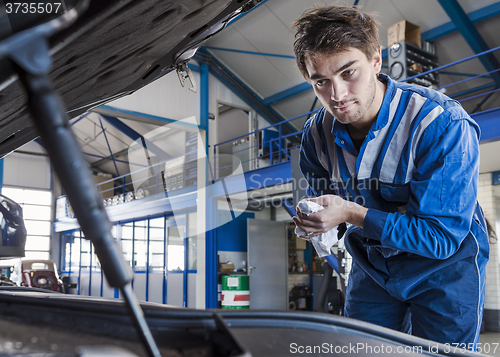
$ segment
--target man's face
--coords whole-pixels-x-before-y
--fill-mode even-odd
[[[379,52],[369,61],[365,54],[356,48],[351,48],[340,53],[319,55],[314,58],[306,57],[305,64],[315,93],[327,110],[340,122],[344,124],[371,122],[376,116],[380,108],[381,101],[374,101],[376,95],[381,93],[377,89],[377,82],[376,77],[381,67],[381,57]]]

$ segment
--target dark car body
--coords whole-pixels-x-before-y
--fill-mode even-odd
[[[329,356],[342,355],[371,356],[376,355],[417,356],[473,356],[478,355],[455,347],[443,345],[370,324],[342,317],[322,313],[300,312],[241,310],[197,310],[173,307],[152,303],[141,303],[144,313],[162,356],[247,356],[270,357],[296,355]],[[121,301],[117,300],[41,292],[36,290],[0,289],[0,339],[6,347],[5,341],[13,341],[11,351],[21,355],[15,348],[16,342],[26,356],[51,354],[57,356],[146,356],[145,351]]]

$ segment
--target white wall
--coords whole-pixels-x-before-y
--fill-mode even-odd
[[[257,129],[262,129],[268,127],[273,124],[270,123],[265,119],[259,115],[257,117]],[[278,126],[275,126],[271,128],[268,130],[273,130],[278,131]],[[284,118],[287,119],[289,118]]]
[[[498,254],[496,247],[498,245],[490,245],[490,259],[487,265],[486,279],[485,308],[490,309],[500,309],[500,301],[499,290],[500,282]],[[488,220],[492,225],[496,223],[496,204],[493,189],[491,175],[490,173],[486,173],[479,176],[478,200]]]
[[[275,206],[275,221],[292,221],[292,219],[290,215],[286,209],[282,206]],[[255,214],[255,219],[270,220],[271,220],[272,216],[271,208],[267,207],[262,210],[263,211],[258,211],[254,212]]]
[[[499,243],[497,242],[494,244],[490,244],[490,258],[487,264],[486,271],[485,303],[484,301],[485,315],[484,320],[488,321],[489,326],[492,324],[491,319],[499,319],[495,316],[500,316],[500,260]],[[500,225],[499,219],[497,218],[499,213],[497,209],[498,205],[492,184],[492,177],[491,173],[484,173],[479,175],[478,200],[488,220],[498,232]],[[497,320],[496,325],[500,324]]]
[[[497,156],[500,149],[500,141],[493,142],[480,144],[480,173],[484,173],[498,171],[500,170],[500,161]]]
[[[173,71],[137,91],[130,95],[118,99],[106,105],[114,107],[134,111],[141,113],[158,116],[170,119],[181,120],[192,116],[196,117],[199,124],[200,114],[200,89],[196,94],[188,89],[189,80],[184,88],[182,87],[175,71]],[[196,81],[199,89],[200,81],[200,77],[198,73],[193,72]]]
[[[20,151],[25,153],[12,153],[4,158],[4,167],[3,186],[11,186],[40,189],[51,189],[51,168],[48,156],[31,155],[26,153],[35,153],[46,155],[45,151],[40,145],[35,142],[31,142],[18,149]]]
[[[222,103],[245,109],[250,110],[249,106],[233,92],[215,77],[211,74],[209,77],[209,112],[215,115],[218,111],[218,104]],[[209,120],[209,142],[211,145],[218,143],[217,136],[219,121],[216,116],[215,120]]]

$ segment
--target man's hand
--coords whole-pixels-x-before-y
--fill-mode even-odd
[[[304,231],[311,234],[300,238],[309,238],[326,232],[343,222],[347,222],[357,226],[363,229],[363,223],[368,209],[353,202],[347,201],[336,195],[326,195],[315,198],[305,199],[321,205],[325,208],[318,212],[313,213],[308,216],[304,214],[297,208],[297,217],[293,217],[295,224]]]

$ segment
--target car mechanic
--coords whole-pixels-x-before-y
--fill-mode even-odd
[[[346,295],[345,316],[401,331],[442,343],[464,343],[474,350],[478,342],[482,318],[485,283],[485,267],[490,254],[485,219],[477,200],[479,164],[479,127],[456,101],[432,89],[395,81],[380,72],[382,65],[381,48],[376,21],[369,15],[351,7],[326,6],[309,9],[294,23],[295,33],[294,51],[299,69],[306,80],[310,82],[323,107],[316,115],[305,122],[301,145],[299,162],[302,173],[308,181],[308,199],[324,206],[323,210],[307,216],[299,212],[293,222],[310,237],[326,232],[344,222],[350,226],[344,236],[346,248],[353,258]]]

